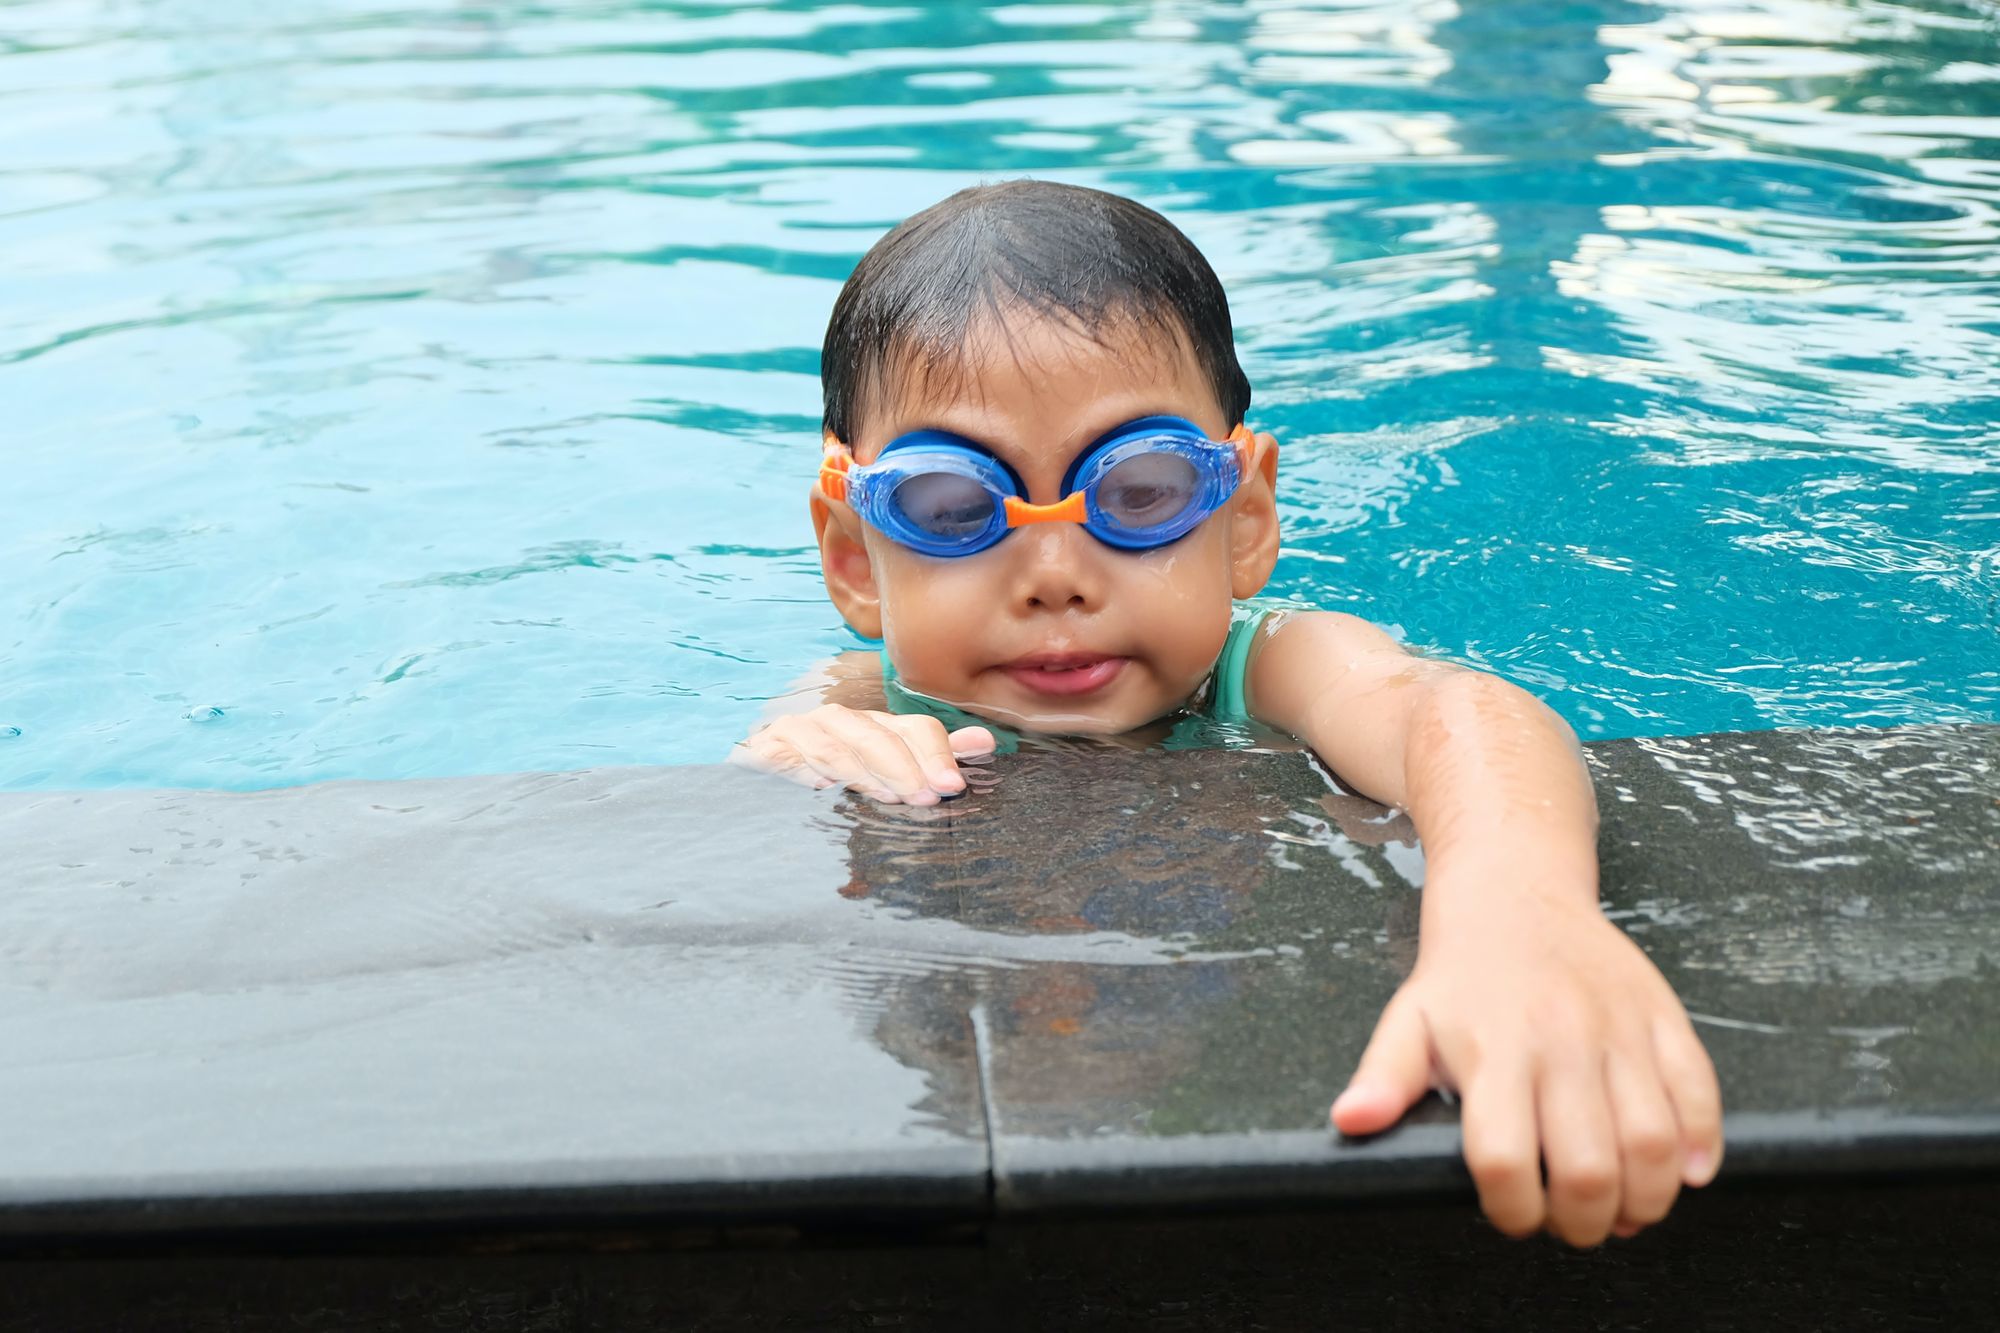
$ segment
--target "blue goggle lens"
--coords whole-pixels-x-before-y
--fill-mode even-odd
[[[1194,464],[1183,456],[1162,452],[1136,454],[1110,467],[1095,485],[1096,510],[1107,520],[1121,528],[1136,532],[1161,528],[1183,515],[1201,492],[1201,483]]]
[[[934,471],[908,476],[895,486],[889,501],[912,527],[944,542],[967,542],[977,539],[994,522],[995,496],[975,478],[952,472]]]

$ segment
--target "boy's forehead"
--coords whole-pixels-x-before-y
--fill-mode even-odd
[[[1051,317],[1014,312],[1004,320],[989,317],[972,327],[958,347],[934,355],[929,348],[893,348],[873,402],[864,413],[856,444],[871,453],[896,436],[922,427],[952,430],[1002,450],[1011,439],[1026,439],[1060,448],[1085,441],[1134,416],[1165,412],[1188,417],[1215,433],[1230,428],[1184,333],[1129,318],[1117,318],[1090,332]]]

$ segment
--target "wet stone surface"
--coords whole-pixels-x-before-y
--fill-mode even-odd
[[[1124,751],[1062,744],[997,758],[964,797],[933,809],[879,806],[726,769],[679,768],[322,787],[248,794],[141,792],[0,796],[10,884],[0,909],[0,1230],[15,1237],[295,1222],[625,1217],[670,1222],[871,1217],[973,1222],[997,1213],[1221,1203],[1274,1208],[1342,1197],[1466,1192],[1451,1108],[1431,1102],[1397,1132],[1356,1145],[1329,1134],[1324,1116],[1415,951],[1422,858],[1404,821],[1332,789],[1298,753]],[[1731,1111],[1729,1176],[1995,1166],[2000,1150],[2000,727],[1618,741],[1590,747],[1602,807],[1606,905],[1677,985],[1715,1056]]]

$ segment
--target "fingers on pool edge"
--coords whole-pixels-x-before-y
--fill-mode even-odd
[[[997,747],[996,737],[988,728],[981,726],[967,726],[951,731],[948,738],[951,752],[961,758],[977,757],[993,753]]]
[[[803,786],[821,788],[831,784],[796,740],[799,729],[790,718],[780,718],[735,745],[727,757],[728,764],[764,775],[778,777]]]
[[[1428,1026],[1420,1007],[1399,994],[1385,1009],[1349,1083],[1330,1108],[1330,1120],[1342,1134],[1357,1137],[1375,1134],[1387,1129],[1430,1090],[1433,1063]]]
[[[1464,1157],[1478,1191],[1482,1210],[1495,1229],[1518,1239],[1539,1232],[1547,1216],[1547,1198],[1542,1184],[1540,1138],[1531,1070],[1522,1065],[1484,1071],[1464,1089],[1461,1118]]]
[[[963,728],[948,733],[943,722],[928,715],[875,714],[886,728],[901,736],[932,790],[941,797],[956,795],[966,790],[966,781],[958,766],[961,758],[976,757],[992,749],[990,733],[983,728]],[[974,744],[962,740],[970,732]],[[984,737],[984,746],[975,742]]]
[[[1543,1152],[1547,1168],[1548,1228],[1569,1245],[1587,1249],[1604,1242],[1621,1210],[1625,1170],[1601,1061],[1572,1053],[1572,1057],[1545,1069],[1538,1085],[1538,1111]]]
[[[1721,1095],[1713,1064],[1687,1018],[1679,1014],[1657,1020],[1653,1026],[1654,1056],[1677,1119],[1682,1144],[1683,1184],[1697,1189],[1711,1182],[1720,1168],[1723,1152]]]
[[[849,745],[862,765],[862,780],[851,783],[881,800],[918,805],[935,804],[938,798],[927,778],[918,748],[910,733],[890,715],[845,710],[826,716],[825,727]]]
[[[1623,1182],[1620,1206],[1612,1234],[1627,1236],[1666,1217],[1682,1186],[1684,1156],[1678,1120],[1650,1050],[1642,1045],[1639,1049],[1611,1052],[1606,1059],[1605,1077],[1622,1163]]]

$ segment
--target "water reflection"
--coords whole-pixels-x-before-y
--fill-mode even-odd
[[[1274,754],[1152,754],[1083,746],[1008,756],[965,797],[923,810],[838,798],[849,874],[839,893],[860,913],[888,912],[901,929],[956,923],[971,934],[934,935],[921,963],[904,952],[839,965],[850,1008],[872,1040],[927,1079],[926,1109],[971,1134],[982,1115],[1003,1135],[1053,1137],[1315,1130],[1356,1060],[1382,1005],[1414,962],[1421,863],[1407,823],[1361,800],[1325,791],[1306,768]],[[1767,1112],[1893,1106],[1906,1111],[1954,1110],[2000,1093],[1991,1062],[1967,1057],[2000,1000],[1990,961],[2000,954],[1993,895],[2000,831],[1996,737],[1991,728],[1646,740],[1595,747],[1608,910],[1671,977],[1713,1050],[1732,1109]]]
[[[1409,823],[1361,799],[1321,790],[1312,773],[1272,758],[1202,753],[1163,757],[1087,744],[1028,749],[974,780],[970,793],[936,808],[884,807],[853,797],[844,802],[850,877],[841,894],[913,921],[949,919],[986,935],[988,962],[942,970],[895,969],[867,977],[858,1001],[877,1043],[932,1080],[931,1108],[973,1133],[989,1114],[1000,1133],[1037,1135],[1147,1134],[1317,1128],[1387,996],[1414,960],[1420,868]],[[1045,957],[1039,941],[1073,939],[1068,958]],[[971,1069],[984,1071],[978,1097],[961,1085]],[[1127,942],[1149,942],[1154,955],[1135,954]]]
[[[1660,182],[1700,168],[1713,182],[1707,198],[1641,200],[1604,209],[1605,230],[1588,237],[1562,275],[1571,288],[1607,305],[1647,354],[1597,370],[1673,394],[1672,405],[1701,413],[1676,422],[1665,401],[1646,417],[1645,428],[1677,442],[1686,461],[1709,464],[1775,453],[1815,453],[1830,444],[1906,468],[1948,473],[1991,472],[1992,400],[1999,386],[1992,257],[2000,232],[1994,159],[2000,158],[2000,95],[1945,71],[1985,68],[1953,57],[1992,56],[1992,16],[1971,7],[1798,4],[1779,7],[1668,4],[1646,21],[1606,26],[1610,70],[1590,95],[1662,144],[1631,160]]]

